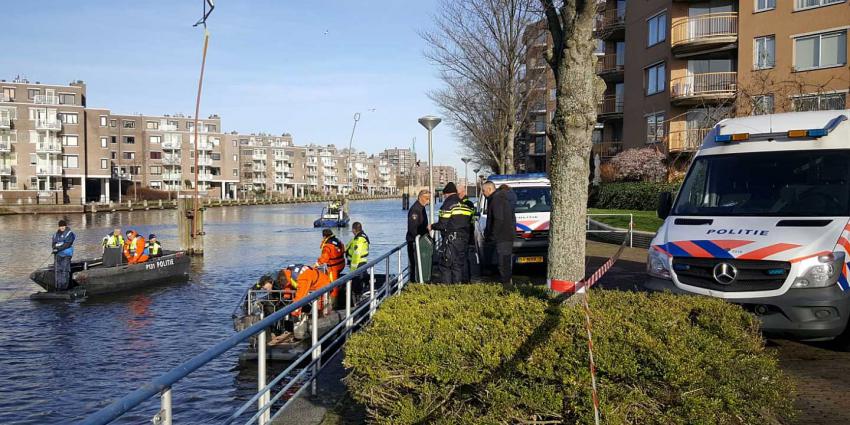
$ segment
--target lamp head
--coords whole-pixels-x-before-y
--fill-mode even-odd
[[[435,116],[430,115],[419,118],[418,121],[419,123],[428,130],[432,130],[441,122],[441,118]]]

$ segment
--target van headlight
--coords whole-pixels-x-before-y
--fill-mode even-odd
[[[665,254],[655,249],[650,248],[648,252],[647,265],[647,272],[650,276],[662,279],[671,280],[669,265],[669,257]]]
[[[836,284],[837,280],[843,269],[845,260],[845,252],[834,252],[829,254],[818,256],[815,262],[797,278],[795,280],[792,286],[794,288],[821,288]]]

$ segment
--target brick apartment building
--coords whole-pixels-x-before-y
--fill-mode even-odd
[[[340,152],[333,146],[295,146],[291,134],[283,135],[224,133],[220,116],[214,115],[198,120],[197,162],[195,156],[194,118],[180,114],[155,116],[117,114],[106,108],[86,107],[86,85],[79,80],[66,86],[35,83],[19,78],[12,81],[0,81],[0,203],[34,202],[54,203],[106,202],[116,200],[130,185],[172,192],[192,189],[197,174],[199,192],[208,198],[227,198],[263,194],[340,193],[351,190],[366,193],[391,193],[395,191],[398,168],[392,162],[400,157],[405,165],[412,153],[399,150],[387,158],[359,153],[352,155],[354,188],[348,182],[347,151]]]
[[[728,116],[822,109],[846,109],[849,80],[847,33],[850,26],[850,2],[846,0],[713,0],[709,1],[679,0],[605,0],[599,2],[596,34],[599,39],[597,73],[607,84],[605,95],[598,107],[598,122],[593,151],[606,160],[624,149],[653,145],[667,152],[672,159],[687,159],[699,146],[704,135],[719,120]],[[544,135],[555,105],[547,101],[538,119],[527,124],[534,142],[529,144],[529,170],[545,170],[545,157],[550,148],[536,137]],[[532,70],[549,40],[545,34],[530,37],[528,68]]]

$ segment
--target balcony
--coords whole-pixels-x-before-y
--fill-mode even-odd
[[[252,171],[255,172],[266,172],[267,168],[265,164],[259,165],[261,164],[254,164],[252,168]]]
[[[161,145],[163,149],[168,150],[179,150],[181,149],[181,145],[182,143],[178,141],[164,141]]]
[[[252,160],[257,161],[264,161],[267,159],[267,155],[264,153],[261,154],[255,153],[253,154],[252,155]]]
[[[592,154],[598,154],[603,159],[607,159],[611,158],[615,156],[623,150],[623,145],[622,141],[608,141],[606,142],[596,143],[592,145]]]
[[[5,165],[0,165],[0,176],[11,176],[12,174],[12,170],[11,166]]]
[[[600,14],[597,15],[596,27],[597,37],[604,39],[623,39],[625,35],[625,9],[615,8],[603,10]]]
[[[12,100],[12,98],[6,94],[4,93],[0,93],[0,102],[11,102]]]
[[[694,152],[699,149],[706,135],[710,132],[711,128],[685,128],[685,123],[670,122],[671,129],[668,135],[667,146],[669,152]]]
[[[203,173],[203,172],[198,174],[198,181],[212,181],[213,179],[213,175],[210,173]]]
[[[733,12],[707,14],[691,17],[673,18],[671,26],[671,46],[673,54],[678,57],[682,57],[707,52],[731,49],[737,47],[738,35],[738,14]]]
[[[622,97],[611,95],[604,97],[598,105],[597,112],[598,118],[603,120],[612,119],[622,119],[623,115],[623,105],[624,105]]]
[[[11,127],[11,121],[10,117],[0,117],[0,129],[10,129]]]
[[[199,166],[209,166],[213,165],[213,160],[209,157],[197,157],[197,162]]]
[[[536,121],[534,122],[533,122],[529,129],[529,133],[534,134],[545,134],[547,129],[547,123],[542,121]]]
[[[260,184],[264,185],[268,182],[267,181],[265,177],[255,177],[253,178],[252,179],[252,183],[255,184]]]
[[[37,104],[54,105],[59,105],[59,100],[58,96],[52,95],[35,95],[33,98],[33,103]]]
[[[45,141],[39,141],[36,145],[36,152],[44,154],[62,154],[62,145],[58,140],[52,139]]]
[[[57,165],[38,165],[36,168],[36,176],[61,176],[63,172],[62,171],[62,167]]]
[[[159,127],[159,131],[172,132],[176,131],[178,130],[177,125],[173,124],[168,124],[167,121],[160,121]]]
[[[679,105],[691,105],[709,102],[714,103],[732,99],[736,96],[737,88],[737,72],[717,72],[715,73],[706,73],[690,75],[672,79],[670,86],[672,102]]]
[[[11,152],[11,144],[15,141],[10,138],[5,140],[0,140],[0,153],[6,153]]]
[[[212,143],[207,141],[201,141],[197,146],[197,150],[202,151],[210,151],[214,148],[213,147]]]
[[[596,65],[596,73],[601,77],[607,80],[613,80],[622,81],[624,70],[624,54],[619,54],[616,53],[612,54],[607,54],[600,56]]]
[[[275,179],[275,183],[282,184],[289,183],[289,181],[286,177],[282,176],[276,176]]]
[[[180,182],[181,180],[181,173],[175,173],[171,172],[173,173],[162,173],[161,177],[163,181],[173,181]]]
[[[162,157],[162,163],[165,165],[181,165],[182,163],[182,158],[179,156],[173,156],[167,155]]]
[[[54,118],[55,119],[42,120],[44,119],[38,119],[35,124],[36,130],[55,131],[60,131],[62,128],[62,123]]]

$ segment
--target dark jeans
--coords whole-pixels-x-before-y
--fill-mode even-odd
[[[446,245],[439,261],[439,283],[464,283],[468,282],[468,265],[467,255],[468,243],[466,237],[457,237],[445,241]]]
[[[408,241],[407,248],[408,259],[409,269],[409,282],[418,282],[418,279],[416,275],[417,271],[416,264],[416,246],[415,241]]]
[[[63,256],[55,255],[55,262],[54,266],[55,276],[55,289],[60,291],[69,289],[71,266],[71,256]]]
[[[495,250],[497,258],[498,270],[501,283],[505,286],[510,286],[512,281],[512,274],[513,258],[512,254],[513,244],[512,240],[507,242],[496,242]]]

